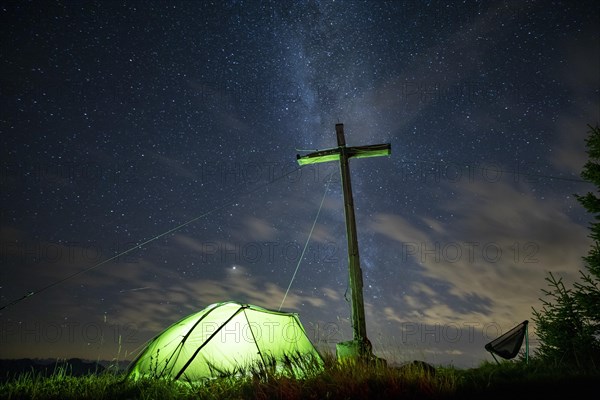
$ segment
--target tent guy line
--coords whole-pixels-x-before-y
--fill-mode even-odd
[[[253,189],[238,196],[233,200],[228,201],[199,216],[193,218],[177,226],[155,236],[140,243],[109,258],[82,270],[76,272],[53,282],[39,289],[27,293],[21,297],[15,299],[1,306],[0,311],[17,304],[24,300],[69,280],[99,267],[146,245],[160,238],[175,232],[188,225],[211,214],[239,201],[239,198],[244,197],[253,193],[298,171],[303,166],[297,166],[292,170],[285,173],[278,177],[274,178],[263,184]]]
[[[331,179],[333,175],[331,174],[327,183],[317,212],[308,236],[292,277],[279,307],[278,309],[280,312],[289,292],[297,273],[300,265],[303,259],[315,227],[326,197]]]

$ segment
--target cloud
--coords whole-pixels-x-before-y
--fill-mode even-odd
[[[370,227],[374,232],[379,233],[401,243],[418,242],[423,242],[427,240],[429,236],[428,234],[418,227],[414,226],[411,222],[400,216],[395,214],[389,214],[381,213],[376,215],[375,216]]]
[[[484,323],[495,322],[506,326],[531,317],[531,306],[538,306],[547,271],[553,271],[564,278],[567,283],[577,279],[578,270],[582,268],[581,257],[587,250],[590,243],[587,230],[567,215],[558,199],[542,198],[526,185],[503,182],[461,182],[452,186],[462,201],[447,201],[440,203],[440,214],[454,216],[443,223],[429,217],[412,220],[390,213],[376,215],[368,228],[396,243],[395,249],[404,249],[403,257],[415,263],[419,269],[413,285],[405,295],[395,295],[397,303],[403,305],[403,317],[389,309],[384,310],[382,318],[396,322],[418,319],[422,324],[431,324],[469,320]]]
[[[123,311],[120,317],[121,321],[136,321],[145,330],[159,332],[176,318],[173,313],[174,307],[178,309],[177,314],[181,317],[200,310],[210,304],[226,301],[237,301],[277,310],[281,304],[285,294],[285,289],[261,277],[251,275],[247,269],[236,264],[229,269],[218,279],[188,279],[183,282],[171,283],[160,288],[159,292],[148,290],[135,292],[123,297],[119,304]],[[287,294],[282,311],[294,311],[305,310],[307,306],[315,308],[324,308],[327,304],[326,299],[335,296],[335,290],[325,287],[318,291],[327,295],[320,297],[302,294],[292,290]]]
[[[276,237],[277,231],[269,221],[255,217],[248,217],[244,219],[243,225],[246,229],[245,233],[247,237],[253,238],[257,240],[270,240]]]

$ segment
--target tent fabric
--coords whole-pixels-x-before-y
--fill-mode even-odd
[[[213,304],[198,312],[188,316],[170,326],[150,341],[135,360],[129,366],[127,376],[132,379],[148,377],[168,378],[185,381],[196,381],[242,370],[259,365],[276,365],[280,367],[286,362],[299,356],[322,365],[323,360],[307,336],[297,314],[270,310],[257,306],[229,301]]]
[[[485,345],[485,349],[489,352],[497,355],[505,359],[511,359],[517,356],[519,352],[526,334],[529,321],[525,320],[514,328],[492,341]]]

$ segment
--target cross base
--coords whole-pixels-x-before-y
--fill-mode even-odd
[[[363,342],[356,340],[349,340],[351,341],[340,342],[336,344],[336,356],[339,363],[359,363],[374,366],[382,366],[386,368],[387,364],[386,360],[378,357],[373,354],[370,342]]]

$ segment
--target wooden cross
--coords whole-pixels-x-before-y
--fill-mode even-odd
[[[338,358],[351,357],[363,357],[372,358],[371,344],[367,338],[363,294],[363,280],[360,266],[357,233],[350,175],[349,158],[361,158],[391,155],[391,144],[381,144],[364,146],[346,147],[343,124],[339,123],[335,125],[338,147],[315,152],[301,156],[297,154],[297,161],[301,166],[305,165],[339,160],[343,192],[348,249],[349,275],[349,283],[351,288],[353,341],[341,343],[337,345]]]

